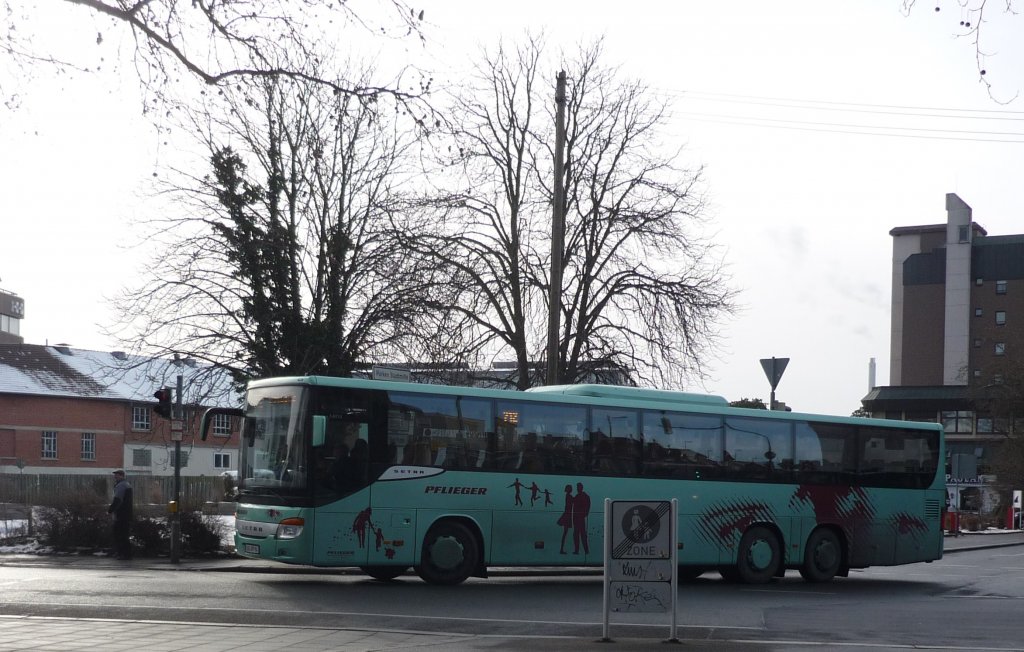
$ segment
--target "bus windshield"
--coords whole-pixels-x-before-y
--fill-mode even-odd
[[[247,395],[239,465],[239,489],[243,494],[255,490],[273,489],[278,494],[300,491],[304,493],[307,486],[307,448],[303,432],[306,393],[302,388],[293,386],[281,386],[249,390]]]

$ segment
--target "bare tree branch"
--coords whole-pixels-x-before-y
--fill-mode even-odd
[[[952,4],[959,15],[951,18],[951,26],[957,37],[970,39],[974,49],[974,57],[979,79],[985,86],[990,98],[1000,104],[1009,104],[1019,96],[1019,89],[1008,99],[997,98],[992,84],[987,75],[989,58],[995,56],[985,45],[983,28],[988,21],[989,0],[953,0],[945,4]],[[1017,15],[1015,0],[1002,0],[1004,15]],[[902,9],[904,14],[909,16],[917,4],[917,0],[902,0]],[[934,12],[941,12],[944,4],[942,0],[935,0]],[[958,21],[958,26],[954,21]]]
[[[178,84],[181,70],[206,85],[222,87],[240,80],[260,78],[286,78],[323,85],[336,93],[367,98],[387,94],[408,103],[421,98],[429,89],[429,81],[421,82],[418,87],[404,88],[401,73],[389,84],[366,83],[365,79],[344,81],[334,70],[323,75],[311,74],[306,62],[315,63],[324,59],[321,43],[333,43],[339,35],[331,30],[338,26],[350,25],[377,39],[423,38],[420,28],[424,14],[409,7],[403,0],[382,0],[369,13],[379,13],[380,23],[356,12],[349,2],[324,3],[314,0],[132,0],[52,0],[47,8],[54,12],[62,6],[90,11],[94,16],[108,18],[116,26],[127,28],[136,40],[134,59],[142,85],[162,99],[169,87]],[[0,35],[0,49],[25,66],[47,64],[62,68],[86,69],[90,66],[60,59],[35,47],[32,32],[23,27],[32,24],[27,0],[4,0],[8,29]],[[97,36],[97,46],[105,40],[102,29]],[[288,66],[287,61],[303,63]]]

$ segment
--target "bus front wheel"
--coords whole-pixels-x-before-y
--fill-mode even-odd
[[[366,566],[360,567],[362,571],[371,577],[378,580],[387,581],[392,580],[402,575],[408,570],[408,566],[390,566],[377,565],[373,566]]]
[[[823,528],[813,532],[807,541],[803,563],[799,571],[805,581],[816,583],[825,582],[831,580],[839,570],[842,560],[842,547],[837,535],[831,529]]]
[[[476,538],[467,526],[455,521],[443,521],[431,527],[424,539],[420,564],[415,569],[418,575],[427,583],[441,585],[453,585],[461,583],[476,570],[480,557],[479,547]]]
[[[781,545],[778,538],[771,529],[761,526],[755,526],[746,531],[740,542],[736,570],[740,580],[748,584],[761,584],[769,582],[775,575],[782,561],[781,556]]]

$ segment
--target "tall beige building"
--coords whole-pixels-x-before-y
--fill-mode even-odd
[[[1010,433],[1024,434],[1024,419],[998,419],[984,411],[982,396],[1001,387],[1011,366],[1024,364],[1024,234],[993,236],[973,220],[971,207],[955,194],[946,194],[946,223],[897,227],[889,231],[893,239],[890,386],[872,388],[862,403],[874,417],[941,422],[945,426],[949,456],[977,459],[977,472],[971,477],[950,479],[979,484],[1000,444]]]

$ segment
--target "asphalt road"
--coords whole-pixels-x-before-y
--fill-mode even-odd
[[[364,650],[421,647],[441,649],[593,649],[602,632],[602,578],[593,574],[504,574],[454,587],[430,587],[411,574],[395,582],[376,582],[354,574],[326,573],[276,566],[269,569],[237,561],[189,562],[175,567],[162,560],[138,560],[124,564],[97,558],[0,558],[0,650],[61,649],[197,650],[198,639],[207,650],[254,650],[301,646],[308,650]],[[936,563],[866,569],[824,585],[806,584],[794,573],[763,587],[730,584],[711,572],[679,589],[678,635],[690,649],[788,650],[871,649],[1024,650],[1020,619],[1024,611],[1024,545],[952,552]],[[669,636],[667,614],[631,614],[613,617],[611,632],[616,649],[642,649]]]

